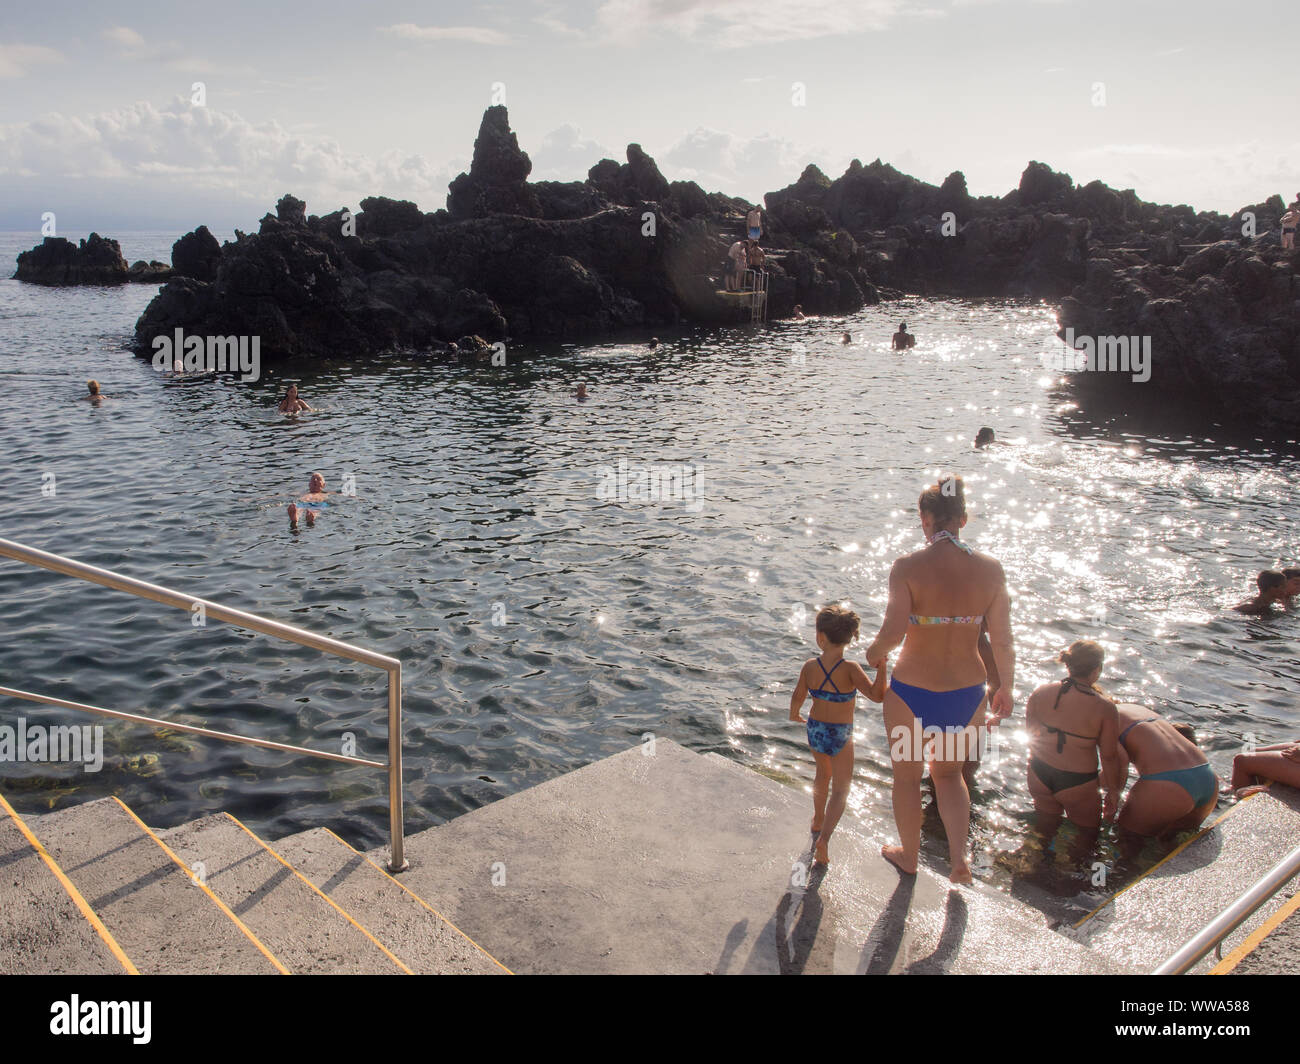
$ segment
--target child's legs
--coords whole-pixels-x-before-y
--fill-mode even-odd
[[[832,758],[824,753],[813,751],[816,767],[816,772],[813,788],[813,798],[814,810],[813,829],[822,831],[827,807],[829,789],[833,773]]]
[[[829,759],[831,770],[831,787],[829,801],[825,807],[825,817],[820,835],[819,841],[823,846],[832,834],[845,809],[851,784],[855,760],[853,743],[851,737],[836,755]]]

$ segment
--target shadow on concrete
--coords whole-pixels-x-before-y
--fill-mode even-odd
[[[903,974],[945,974],[956,957],[963,939],[969,916],[966,900],[959,889],[950,889],[945,908],[945,922],[934,951],[929,955],[907,966]]]
[[[827,870],[825,866],[815,865],[809,873],[806,887],[787,891],[778,904],[773,921],[779,973],[783,975],[797,975],[805,973],[817,939],[825,911],[825,907],[819,891]],[[832,971],[834,945],[833,934],[822,952],[829,953],[826,972]],[[792,909],[797,909],[798,914],[792,925],[790,918]]]
[[[917,881],[916,876],[900,877],[898,884],[867,937],[859,969],[860,974],[888,974],[892,969],[900,950],[906,929],[906,922]]]

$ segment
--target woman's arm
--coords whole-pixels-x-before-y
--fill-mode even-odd
[[[808,687],[804,676],[807,666],[805,662],[805,666],[801,669],[797,685],[791,699],[789,720],[803,723],[804,719],[799,713],[799,709],[808,698]]]
[[[994,724],[1011,716],[1013,709],[1012,694],[1014,683],[1015,656],[1010,617],[1010,604],[1003,571],[998,564],[999,588],[986,614],[992,654],[999,683],[991,700],[992,715],[989,724]]]
[[[889,600],[881,627],[874,641],[867,649],[866,658],[869,667],[875,667],[881,664],[904,640],[912,607],[912,599],[910,589],[901,571],[901,561],[896,561],[891,569],[889,580]]]
[[[1118,743],[1118,711],[1113,703],[1107,701],[1104,705],[1098,742],[1103,790],[1103,820],[1113,819],[1117,811],[1119,798],[1127,773],[1127,758],[1121,761],[1121,748]]]

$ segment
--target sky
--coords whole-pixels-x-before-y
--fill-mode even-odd
[[[932,183],[959,168],[973,193],[1003,195],[1033,158],[1070,173],[1081,184],[1097,178],[1147,199],[1223,211],[1300,190],[1299,62],[1273,46],[1294,39],[1294,9],[1276,0],[1121,0],[543,0],[340,3],[73,3],[45,0],[0,12],[0,229],[40,231],[42,213],[53,210],[60,231],[255,229],[257,220],[287,191],[321,215],[375,194],[415,200],[426,211],[444,206],[448,181],[468,165],[483,108],[503,101],[537,179],[578,180],[603,156],[621,160],[633,140],[654,156],[665,175],[752,200],[793,182],[810,161],[834,178],[854,159],[880,159]]]

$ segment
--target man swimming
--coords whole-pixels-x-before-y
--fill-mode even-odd
[[[1258,573],[1257,580],[1258,595],[1232,607],[1233,611],[1252,616],[1268,615],[1273,612],[1273,604],[1284,600],[1286,596],[1285,589],[1288,581],[1282,572],[1268,570]]]
[[[983,427],[979,429],[974,441],[974,448],[981,449],[995,442],[995,431],[990,427]]]
[[[1287,568],[1281,571],[1286,581],[1282,592],[1285,598],[1285,604],[1289,609],[1293,604],[1293,599],[1300,594],[1300,568]]]
[[[899,331],[892,335],[892,348],[895,350],[904,350],[915,346],[915,336],[907,332],[907,322],[900,323]]]
[[[304,516],[306,525],[310,528],[314,526],[316,513],[329,505],[328,500],[330,493],[325,490],[325,482],[320,473],[312,473],[309,480],[308,490],[298,498],[304,504],[300,507],[294,503],[288,504],[287,511],[291,527],[296,529],[300,512]]]
[[[94,379],[87,380],[88,394],[80,397],[81,400],[90,402],[94,405],[99,406],[102,400],[109,397],[102,394],[100,390],[100,385],[98,381]]]

